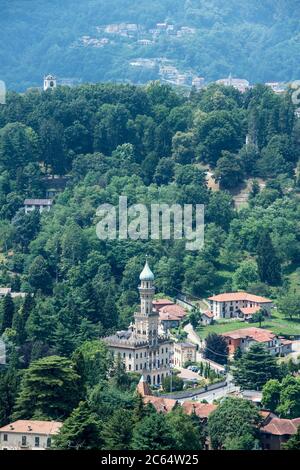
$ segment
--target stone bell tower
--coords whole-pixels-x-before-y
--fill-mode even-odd
[[[154,284],[154,276],[148,264],[148,261],[146,261],[144,268],[140,275],[140,279],[141,283],[139,287],[140,297],[140,312],[135,314],[135,329],[137,338],[143,341],[147,341],[153,346],[157,344],[158,336],[158,327],[159,313],[153,310],[153,299],[155,291]]]

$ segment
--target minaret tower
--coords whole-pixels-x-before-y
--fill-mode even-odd
[[[150,268],[147,259],[144,268],[140,275],[140,279],[141,283],[139,287],[140,297],[141,303],[140,312],[135,314],[135,327],[137,338],[143,341],[148,341],[152,345],[156,345],[158,337],[158,326],[159,314],[153,308],[153,304],[152,304],[155,291],[154,284],[154,275]]]

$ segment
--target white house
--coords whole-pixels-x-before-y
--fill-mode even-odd
[[[232,293],[225,293],[209,297],[208,300],[210,304],[210,309],[216,319],[227,318],[234,318],[238,317],[243,318],[255,313],[261,308],[270,313],[273,303],[270,299],[245,292],[234,292]]]
[[[0,428],[0,450],[46,450],[51,448],[52,444],[52,437],[58,433],[63,423],[60,422],[50,421],[20,420],[19,420]]]
[[[206,311],[202,312],[201,313],[200,322],[202,326],[210,325],[213,321],[214,317],[213,313],[209,310]]]
[[[32,211],[37,209],[41,213],[44,211],[50,211],[51,207],[52,207],[53,201],[50,199],[25,199],[24,203],[25,211],[26,214]]]

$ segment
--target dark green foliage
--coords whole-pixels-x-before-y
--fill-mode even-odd
[[[9,422],[13,409],[18,390],[19,382],[19,375],[17,371],[12,367],[8,367],[7,369],[3,368],[0,369],[0,425],[3,426],[9,423]]]
[[[281,280],[281,269],[280,262],[275,251],[269,234],[267,231],[263,231],[260,237],[258,242],[257,249],[258,259],[257,257],[258,270],[261,281],[271,285],[276,285],[280,284]]]
[[[183,387],[184,383],[182,379],[176,375],[172,374],[172,376],[170,375],[165,377],[162,384],[164,391],[169,392],[175,391],[179,391],[183,389]]]
[[[167,421],[172,429],[172,433],[176,443],[176,450],[180,451],[189,450],[203,450],[205,441],[205,433],[203,427],[200,423],[198,418],[192,415],[185,415],[180,407],[178,407],[167,415]]]
[[[279,371],[276,360],[266,349],[262,344],[256,343],[250,346],[249,350],[243,354],[241,358],[236,362],[233,372],[235,383],[246,389],[261,390],[268,380],[278,377]]]
[[[28,273],[28,280],[31,286],[35,291],[40,290],[44,293],[49,294],[52,289],[52,279],[48,271],[47,261],[41,256],[39,256],[34,259],[29,268]]]
[[[100,449],[103,443],[102,434],[102,424],[98,417],[90,408],[88,402],[80,402],[78,407],[74,409],[69,417],[65,421],[58,435],[55,436],[53,446],[58,449],[72,450],[89,449]]]
[[[93,341],[87,341],[84,343],[73,353],[72,357],[76,371],[87,387],[92,387],[96,385],[107,378],[108,371],[112,364],[112,360],[105,344],[97,339]]]
[[[50,356],[31,363],[24,375],[21,382],[20,391],[16,403],[14,415],[14,419],[22,418],[25,419],[32,419],[32,418],[49,420],[63,419],[70,414],[73,409],[78,403],[82,395],[82,391],[79,387],[79,377],[74,370],[72,362],[65,358],[54,356]]]
[[[149,450],[153,451],[158,450],[170,450],[176,448],[176,442],[173,436],[171,426],[167,420],[165,414],[160,413],[159,413],[144,417],[136,426],[133,433],[132,444],[132,450]]]
[[[244,175],[242,163],[240,157],[232,153],[228,152],[223,152],[222,157],[218,161],[216,168],[215,175],[216,178],[219,182],[221,188],[226,189],[234,188],[238,187],[243,180]]]
[[[280,417],[289,419],[298,418],[300,414],[300,381],[298,377],[294,377],[288,374],[283,379],[280,383],[278,380],[270,380],[263,386],[263,398],[262,402],[264,406],[279,415]]]
[[[115,411],[108,421],[105,424],[103,428],[103,432],[102,436],[104,440],[104,449],[111,450],[120,450],[122,451],[130,449],[131,442],[133,429],[133,415],[132,411],[119,409]]]
[[[6,329],[7,328],[11,328],[12,325],[15,308],[14,307],[14,303],[10,293],[8,293],[4,298],[2,301],[1,310],[2,310],[1,314],[2,318],[1,330],[0,331],[2,334]]]
[[[228,355],[228,346],[226,341],[224,337],[215,333],[211,333],[206,337],[205,344],[204,354],[206,358],[211,360],[220,364],[226,364]]]
[[[258,409],[251,402],[237,398],[226,398],[210,416],[208,422],[208,429],[213,449],[240,450],[252,450],[256,448],[258,443],[258,426],[261,421]]]
[[[300,426],[299,426],[296,434],[291,437],[290,438],[287,443],[283,444],[282,449],[285,450],[300,450]]]
[[[23,95],[8,93],[6,106],[0,106],[0,285],[34,294],[14,300],[16,310],[7,315],[5,337],[9,344],[9,360],[17,377],[23,376],[20,393],[17,389],[15,376],[5,378],[0,387],[7,400],[2,418],[5,422],[18,417],[66,420],[67,424],[58,448],[137,448],[138,427],[148,418],[147,428],[156,432],[152,435],[144,425],[142,432],[144,448],[198,449],[204,442],[203,430],[195,416],[191,419],[176,413],[157,419],[153,406],[144,407],[134,393],[139,374],[126,374],[120,357],[113,365],[109,352],[99,338],[128,327],[139,304],[138,284],[146,253],[155,274],[156,291],[175,300],[179,292],[205,298],[214,293],[235,289],[246,289],[254,293],[278,298],[284,292],[273,285],[278,278],[278,262],[281,266],[285,293],[279,311],[289,317],[297,314],[297,293],[288,284],[288,276],[300,259],[299,235],[296,228],[299,217],[299,206],[289,168],[295,168],[300,146],[289,95],[278,96],[266,87],[258,86],[243,95],[234,89],[215,85],[192,95],[178,93],[167,85],[153,83],[148,86],[97,84],[70,88],[60,87],[54,92],[42,93],[31,91]],[[97,207],[104,202],[117,206],[119,195],[127,195],[128,203],[205,204],[205,245],[202,253],[185,250],[185,240],[99,240],[96,235]],[[236,212],[230,192],[209,190],[206,172],[223,171],[223,181],[238,183],[249,176],[259,177],[263,162],[266,180],[265,189],[253,188],[250,205]],[[44,197],[53,173],[64,174],[66,189],[56,197],[50,212],[25,214],[22,205],[26,197]],[[252,448],[253,440],[248,431],[240,438],[234,436],[224,447],[233,449]],[[272,154],[285,161],[275,179],[267,179],[275,173],[269,164]],[[221,356],[212,357],[215,361],[226,360],[227,352],[221,344]],[[259,242],[266,228],[273,243]],[[182,381],[174,375],[172,389],[182,388]],[[259,282],[256,260],[260,263],[264,283]],[[209,379],[215,378],[208,366],[201,371]],[[178,331],[178,339],[185,339],[186,334],[181,327]],[[191,320],[196,327],[198,315],[191,314]],[[250,145],[243,146],[248,132]],[[279,370],[280,378],[286,372],[283,366]],[[170,377],[164,386],[170,391]],[[289,398],[284,401],[285,414]],[[123,415],[122,427],[117,425]],[[54,177],[53,184],[61,180]]]

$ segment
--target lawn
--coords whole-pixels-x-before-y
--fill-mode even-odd
[[[291,320],[282,316],[276,312],[274,312],[271,319],[267,319],[266,321],[262,323],[262,328],[271,330],[274,334],[291,336],[294,335],[300,335],[300,319],[295,319]],[[241,321],[235,320],[225,320],[214,323],[216,324],[203,327],[198,327],[197,330],[198,335],[203,339],[210,333],[214,332],[215,333],[220,334],[238,329],[253,327],[259,327],[259,323],[249,323]]]

